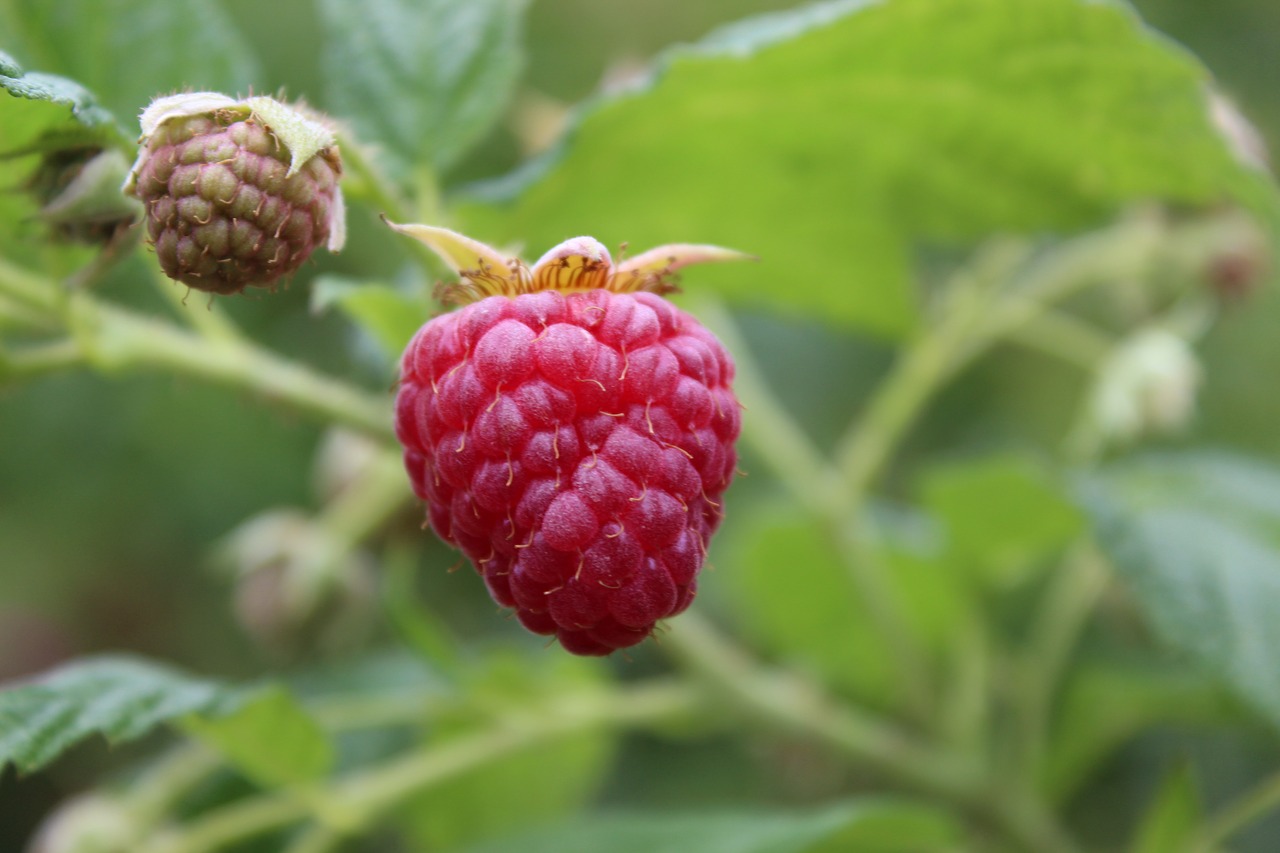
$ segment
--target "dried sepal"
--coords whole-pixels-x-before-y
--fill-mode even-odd
[[[460,281],[444,283],[437,294],[443,303],[465,305],[493,295],[513,296],[546,290],[568,293],[602,289],[618,293],[635,292],[667,293],[675,290],[675,271],[692,264],[752,259],[750,255],[716,246],[697,244],[673,244],[659,247],[616,265],[606,247],[593,237],[583,236],[571,238],[549,249],[530,268],[519,258],[507,257],[493,247],[449,229],[419,224],[399,224],[383,219],[393,230],[423,242],[460,276]]]

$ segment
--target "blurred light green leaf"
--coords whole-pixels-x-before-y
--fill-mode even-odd
[[[522,35],[525,0],[370,0],[358,4],[341,0],[322,0],[320,7],[328,38],[326,70],[327,105],[352,123],[364,141],[377,144],[386,155],[390,173],[403,179],[417,166],[445,170],[486,133],[502,113],[523,67]]]
[[[26,63],[71,76],[91,87],[118,116],[133,117],[156,96],[182,90],[210,90],[246,95],[255,84],[261,85],[259,65],[242,36],[235,30],[220,5],[199,0],[167,0],[163,4],[143,0],[18,0],[0,5],[0,29]]]
[[[401,823],[415,841],[415,849],[451,849],[514,829],[552,822],[574,812],[596,790],[608,769],[614,750],[614,735],[609,732],[593,728],[542,743],[460,775],[412,800],[401,812]],[[579,691],[600,683],[600,668],[593,662],[561,655],[539,660],[498,652],[468,674],[474,678],[466,692],[480,707],[513,708],[550,693]],[[436,742],[444,743],[451,737],[467,735],[491,723],[472,706],[460,718],[445,721],[431,735]]]
[[[246,690],[190,676],[159,664],[135,658],[111,656],[81,659],[62,666],[33,681],[7,685],[0,692],[0,766],[11,760],[21,772],[29,772],[45,766],[71,747],[94,734],[100,734],[113,744],[139,738],[158,726],[190,714],[219,716],[243,707],[250,695]]]
[[[761,647],[790,662],[810,668],[826,682],[850,694],[869,700],[884,700],[895,681],[895,661],[857,589],[854,578],[837,555],[834,542],[822,526],[792,506],[771,502],[737,525],[738,535],[729,543],[726,562],[733,569],[714,576],[734,605],[732,612],[742,634]],[[886,536],[882,556],[892,567],[893,592],[913,621],[912,627],[924,638],[945,637],[954,625],[964,598],[941,572],[944,567],[917,548],[895,540],[890,525],[880,525]]]
[[[1084,484],[1084,503],[1093,520],[1099,542],[1130,586],[1156,633],[1171,647],[1185,653],[1275,724],[1280,726],[1280,671],[1274,651],[1280,647],[1280,469],[1258,460],[1205,452],[1151,455],[1114,464]]]
[[[312,283],[311,310],[318,312],[335,306],[366,332],[372,336],[389,360],[397,359],[414,333],[437,309],[424,298],[415,298],[388,285],[360,282],[334,275],[322,275]]]
[[[1035,232],[1085,227],[1137,198],[1208,204],[1226,195],[1273,200],[1264,178],[1239,163],[1210,124],[1206,100],[1207,73],[1190,56],[1146,29],[1126,5],[1078,0],[843,0],[736,24],[695,46],[671,51],[643,83],[586,103],[558,149],[515,174],[476,189],[464,215],[468,231],[491,243],[525,239],[533,254],[570,234],[591,233],[612,246],[624,241],[638,249],[675,241],[715,242],[761,256],[761,264],[697,271],[698,287],[714,287],[728,296],[896,336],[914,326],[917,300],[909,285],[910,251],[918,243],[966,244],[995,231]]]
[[[1200,799],[1189,764],[1178,764],[1164,780],[1155,794],[1153,803],[1138,827],[1130,853],[1164,853],[1191,849],[1203,817]]]
[[[831,853],[854,850],[865,853],[923,853],[953,849],[960,833],[945,811],[914,804],[884,800],[867,800],[807,813],[770,812],[766,810],[730,813],[707,812],[684,815],[667,813],[609,815],[594,817],[553,829],[522,834],[517,842],[510,839],[469,848],[467,853],[497,853],[518,849],[523,853],[564,853],[568,851],[609,851],[613,853],[799,853]]]
[[[277,687],[264,690],[233,713],[213,718],[200,716],[187,717],[181,722],[182,728],[215,748],[235,766],[256,782],[269,786],[296,784],[325,776],[333,766],[334,754],[332,742],[318,724],[286,690]]]
[[[1015,583],[1040,559],[1069,542],[1083,527],[1080,513],[1041,465],[1028,456],[1011,453],[1002,454],[942,464],[928,469],[921,486],[924,505],[946,526],[950,553],[977,568],[987,579],[999,583]]]

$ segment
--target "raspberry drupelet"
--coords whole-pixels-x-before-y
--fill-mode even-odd
[[[345,213],[339,182],[342,170],[335,134],[313,114],[264,96],[237,101],[219,93],[199,92],[158,98],[143,113],[141,147],[124,189],[145,204],[147,232],[161,266],[168,277],[204,292],[233,295],[251,286],[268,288],[297,271],[320,245],[338,252],[345,239]]]
[[[708,542],[723,517],[721,498],[735,471],[740,408],[732,390],[734,362],[719,341],[696,320],[664,299],[676,269],[691,263],[741,258],[738,253],[705,245],[662,246],[615,266],[603,245],[588,237],[573,238],[552,249],[531,267],[445,228],[391,226],[423,241],[460,272],[460,280],[443,288],[442,298],[464,307],[426,322],[409,344],[402,359],[395,424],[414,491],[426,502],[433,530],[468,556],[498,604],[514,609],[521,623],[534,633],[555,636],[566,650],[579,655],[603,655],[645,640],[659,620],[682,612],[693,601]]]

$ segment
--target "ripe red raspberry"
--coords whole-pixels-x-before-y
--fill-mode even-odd
[[[682,612],[693,599],[708,540],[722,519],[721,498],[734,473],[741,413],[731,387],[735,366],[722,344],[698,322],[657,294],[670,289],[673,270],[692,262],[736,258],[738,254],[707,246],[664,246],[614,267],[604,246],[590,238],[575,238],[548,252],[532,269],[460,234],[425,226],[392,226],[427,243],[460,271],[462,281],[445,288],[444,297],[469,305],[424,324],[403,353],[395,423],[414,490],[426,503],[434,531],[466,554],[500,605],[512,608],[528,630],[557,637],[565,650],[582,655],[602,655],[643,641],[658,620]]]
[[[295,109],[265,96],[238,101],[216,93],[194,93],[157,99],[142,115],[142,147],[125,188],[145,204],[148,234],[165,274],[196,289],[222,294],[238,293],[248,286],[270,286],[298,269],[319,245],[340,250],[345,234],[342,197],[338,184],[341,166],[334,135],[327,127]]]

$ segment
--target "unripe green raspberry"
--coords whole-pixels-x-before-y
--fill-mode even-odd
[[[269,286],[297,270],[320,244],[337,252],[345,239],[343,204],[339,184],[341,165],[333,131],[295,109],[267,97],[237,101],[217,93],[193,93],[157,99],[142,115],[142,149],[124,188],[146,204],[148,232],[163,270],[172,278],[200,290],[224,294],[236,293],[248,286]]]

